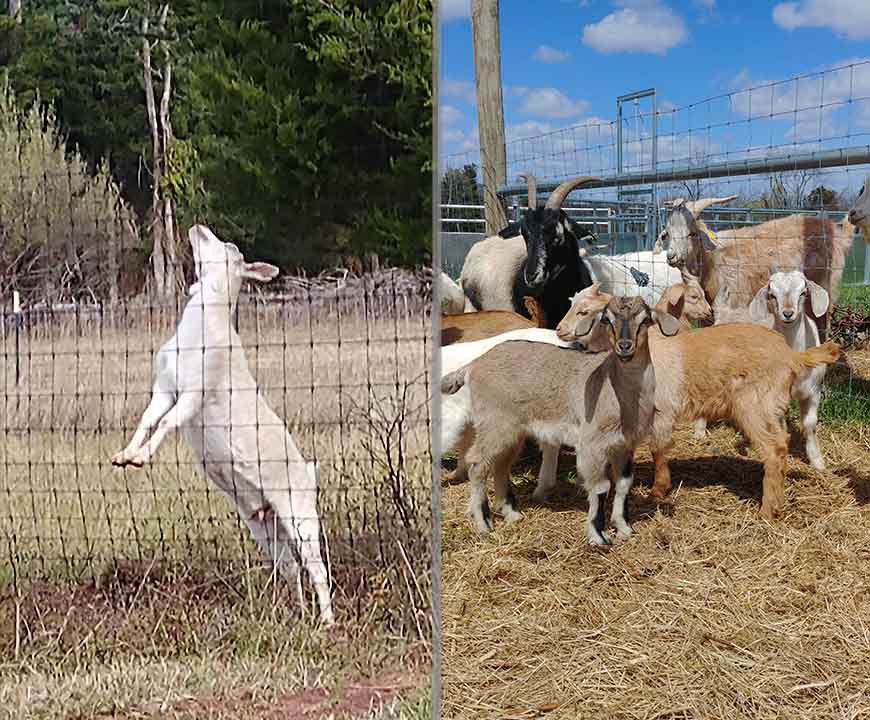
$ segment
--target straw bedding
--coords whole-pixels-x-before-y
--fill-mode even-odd
[[[515,467],[515,487],[525,519],[511,526],[499,521],[489,537],[476,536],[465,515],[467,485],[442,488],[443,718],[661,718],[870,718],[870,426],[857,423],[821,424],[819,438],[829,469],[819,473],[804,462],[800,433],[793,428],[793,445],[788,467],[785,516],[772,524],[759,517],[762,469],[752,450],[744,457],[739,435],[727,426],[712,426],[705,440],[695,441],[688,426],[679,429],[671,458],[674,492],[661,504],[648,497],[654,469],[646,446],[638,453],[635,484],[629,502],[635,536],[606,550],[589,547],[584,540],[585,496],[577,493],[572,452],[562,451],[559,489],[544,507],[531,500],[538,458],[531,456]],[[870,379],[870,352],[856,350],[848,359],[854,374]]]

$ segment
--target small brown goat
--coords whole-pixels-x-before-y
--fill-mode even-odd
[[[616,489],[611,519],[622,539],[632,533],[624,515],[624,503],[633,479],[633,455],[636,444],[648,434],[653,418],[655,382],[647,340],[649,327],[655,323],[668,336],[680,330],[674,317],[649,309],[640,297],[612,297],[602,312],[581,312],[559,323],[557,334],[562,341],[576,342],[604,324],[611,352],[583,353],[537,342],[505,342],[465,366],[443,377],[441,392],[451,396],[468,384],[473,438],[466,455],[472,485],[468,509],[477,530],[486,533],[492,526],[484,482],[491,473],[495,478],[496,509],[508,522],[520,519],[510,485],[510,466],[526,436],[553,445],[568,443],[577,448],[577,471],[590,498],[586,530],[588,542],[599,545],[611,543],[604,531],[604,502],[611,483],[606,472],[609,463]]]
[[[507,331],[538,327],[547,327],[539,304],[533,297],[525,296],[524,303],[532,318],[531,320],[511,311],[497,310],[490,310],[458,314],[444,315],[441,320],[441,347],[461,342],[470,342],[489,338]]]

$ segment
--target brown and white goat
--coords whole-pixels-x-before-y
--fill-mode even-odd
[[[602,312],[577,311],[572,321],[562,320],[557,331],[560,341],[579,341],[601,324],[607,327],[610,352],[584,353],[540,343],[504,342],[464,367],[443,377],[441,391],[449,396],[468,386],[474,438],[466,454],[471,485],[468,511],[478,532],[487,532],[492,526],[485,482],[490,473],[495,477],[496,510],[509,522],[520,519],[511,487],[510,468],[526,437],[533,437],[557,447],[563,443],[577,448],[577,470],[590,499],[585,533],[590,544],[602,545],[611,543],[604,531],[604,505],[610,485],[607,473],[608,463],[614,478],[619,472],[611,517],[620,538],[632,534],[624,513],[625,500],[633,481],[633,456],[636,445],[649,433],[654,413],[655,375],[649,353],[648,328],[655,322],[666,336],[678,332],[680,323],[670,315],[650,310],[640,297],[612,297]]]

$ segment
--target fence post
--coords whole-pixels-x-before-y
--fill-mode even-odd
[[[20,382],[20,334],[21,316],[20,295],[18,291],[13,291],[13,313],[15,328],[15,385],[18,386]]]

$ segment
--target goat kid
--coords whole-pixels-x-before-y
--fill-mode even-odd
[[[278,268],[263,262],[247,263],[235,244],[221,242],[206,226],[194,225],[189,231],[197,278],[174,335],[159,350],[154,360],[155,376],[151,399],[129,444],[112,458],[112,465],[140,467],[149,462],[168,433],[178,429],[195,454],[201,470],[229,497],[259,546],[294,590],[303,612],[304,608],[297,553],[315,589],[322,623],[331,624],[334,620],[327,569],[321,556],[316,466],[305,461],[282,421],[265,402],[248,367],[243,346],[231,320],[243,279],[267,283],[277,275]]]
[[[830,300],[828,292],[822,287],[808,278],[799,270],[784,271],[774,270],[766,286],[758,291],[750,306],[750,313],[754,322],[765,324],[772,315],[774,330],[784,336],[790,348],[798,353],[821,345],[819,331],[815,318],[822,318],[828,310]],[[821,397],[821,387],[827,367],[822,365],[813,368],[800,375],[792,386],[792,397],[798,402],[806,439],[806,452],[811,465],[816,469],[823,470],[825,466],[817,436],[818,409]]]
[[[467,452],[471,485],[469,513],[478,532],[486,532],[493,528],[485,484],[490,473],[495,477],[496,510],[509,522],[520,519],[510,481],[510,468],[515,457],[527,436],[544,439],[552,445],[569,444],[577,449],[577,470],[590,500],[585,533],[590,544],[603,545],[612,542],[604,532],[604,506],[611,483],[607,476],[608,465],[617,481],[611,518],[620,538],[628,537],[632,530],[625,517],[625,500],[633,481],[633,456],[635,447],[648,432],[653,419],[655,380],[647,339],[649,327],[654,323],[668,336],[680,330],[677,319],[649,309],[640,297],[612,297],[602,312],[578,314],[573,324],[560,323],[559,340],[573,343],[589,335],[601,322],[609,329],[610,352],[586,354],[537,343],[503,343],[468,365],[442,378],[442,393],[449,395],[469,387],[474,438]]]

